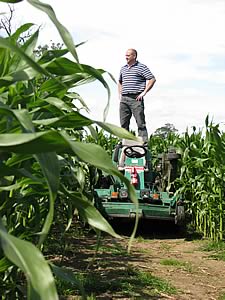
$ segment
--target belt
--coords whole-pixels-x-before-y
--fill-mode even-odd
[[[141,93],[129,93],[125,94],[122,94],[122,96],[132,97],[136,97]]]

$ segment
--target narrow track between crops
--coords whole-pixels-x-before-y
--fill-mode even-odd
[[[128,255],[126,251],[130,235],[134,226],[128,222],[118,222],[112,223],[117,233],[121,235],[122,239],[118,239],[103,234],[97,255],[95,252],[97,240],[96,235],[89,231],[88,236],[71,239],[70,243],[71,250],[70,254],[65,257],[63,264],[68,267],[73,268],[74,272],[89,271],[94,281],[94,276],[98,276],[93,290],[86,291],[90,294],[95,295],[96,299],[103,299],[107,300],[114,299],[162,299],[185,300],[221,300],[225,299],[225,261],[221,260],[217,260],[213,258],[214,251],[205,251],[208,241],[201,239],[193,233],[188,235],[178,229],[172,224],[164,222],[157,222],[149,221],[145,222],[140,222],[135,239],[132,244],[131,253]],[[132,290],[132,292],[123,291],[119,285],[120,281],[124,283],[124,270],[133,270],[149,274],[155,278],[159,278],[173,287],[176,291],[171,293],[166,290],[158,290],[155,296],[149,296],[148,291],[149,286],[138,287],[138,280]],[[82,299],[72,295],[61,299]],[[131,281],[127,281],[126,284],[131,284]],[[56,256],[53,260],[57,260]]]

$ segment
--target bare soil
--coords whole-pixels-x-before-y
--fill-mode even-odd
[[[198,241],[199,242],[188,241],[183,238],[177,239],[165,239],[163,240],[155,239],[153,243],[146,243],[134,242],[134,249],[138,251],[141,249],[151,249],[149,253],[142,254],[142,258],[145,257],[145,263],[137,265],[141,268],[150,270],[155,275],[161,278],[164,278],[179,290],[179,296],[166,297],[164,298],[184,300],[217,299],[225,292],[225,262],[221,261],[213,260],[209,258],[210,253],[201,251],[200,249],[204,242]],[[187,267],[180,267],[163,265],[159,262],[165,259],[175,259],[187,263]]]
[[[98,252],[95,254],[96,241],[96,237],[93,233],[85,237],[70,239],[70,252],[67,252],[63,260],[64,265],[71,268],[76,272],[88,272],[97,278],[96,289],[93,293],[97,299],[159,299],[194,300],[216,300],[225,299],[225,262],[213,259],[212,252],[203,251],[203,247],[208,241],[197,238],[192,234],[187,235],[182,234],[168,224],[158,224],[150,222],[140,225],[135,239],[132,244],[131,253],[127,254],[127,247],[132,227],[124,223],[118,224],[113,224],[117,233],[123,236],[121,240],[113,238],[107,235],[102,237]],[[133,269],[149,273],[164,280],[177,289],[176,294],[159,291],[157,296],[149,296],[138,284],[132,296],[122,293],[118,289],[113,290],[113,285],[107,290],[98,290],[101,285],[101,280],[103,285],[115,282],[115,287],[122,278],[123,271],[127,270],[128,266]],[[74,296],[61,299],[79,299]],[[54,261],[60,258],[55,256]]]

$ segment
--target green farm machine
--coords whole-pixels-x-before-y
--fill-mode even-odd
[[[179,225],[184,223],[185,217],[185,213],[184,202],[181,195],[176,195],[173,183],[177,175],[178,160],[180,159],[180,155],[174,149],[170,149],[167,153],[162,153],[153,158],[151,155],[150,150],[141,143],[129,140],[124,140],[115,147],[112,157],[113,162],[117,167],[129,180],[134,187],[139,204],[138,210],[133,202],[129,198],[128,190],[122,181],[117,177],[101,174],[95,188],[95,202],[97,207],[107,219],[124,218],[135,218],[137,213],[139,218],[145,219],[168,220],[173,222]],[[155,166],[153,169],[153,159]]]

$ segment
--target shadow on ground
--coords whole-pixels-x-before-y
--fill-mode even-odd
[[[159,292],[163,290],[164,294],[173,294],[176,290],[163,280],[152,275],[150,269],[147,272],[138,270],[134,265],[145,264],[145,259],[137,251],[133,251],[129,254],[127,250],[129,235],[133,228],[133,224],[121,224],[117,223],[118,228],[117,233],[124,237],[122,241],[103,234],[98,245],[96,236],[92,230],[83,237],[77,237],[72,234],[68,235],[65,242],[66,246],[63,255],[58,250],[58,255],[49,255],[49,257],[54,264],[68,268],[75,274],[75,283],[71,283],[59,281],[57,287],[60,295],[63,295],[60,299],[80,299],[78,298],[71,298],[71,295],[77,296],[83,294],[95,297],[93,299],[160,299],[166,299]],[[143,238],[145,233],[147,238],[155,237],[156,232],[147,230],[146,225],[140,224],[137,235],[141,230]],[[57,234],[56,240],[52,242],[52,247],[57,241]],[[140,228],[144,225],[144,229]],[[67,298],[65,295],[70,295]]]
[[[142,258],[136,253],[128,254],[126,248],[119,243],[114,239],[105,236],[100,244],[97,254],[95,253],[96,241],[94,237],[90,234],[89,238],[81,239],[70,239],[70,246],[73,245],[69,253],[67,252],[64,260],[59,264],[71,269],[76,275],[76,284],[64,284],[60,283],[59,289],[61,295],[64,295],[65,291],[70,291],[70,295],[81,295],[83,290],[86,295],[94,295],[95,299],[164,299],[159,293],[160,287],[165,284],[162,280],[146,272],[140,272],[131,265],[135,262],[143,263]],[[57,257],[52,261],[57,264]],[[172,289],[169,285],[167,290],[172,291]],[[72,299],[74,298],[69,298],[61,297],[61,299]]]
[[[136,237],[141,237],[145,239],[170,239],[185,238],[188,234],[185,227],[183,226],[179,226],[174,224],[174,222],[157,220],[139,220],[138,229],[137,227]],[[128,220],[115,220],[110,221],[110,223],[114,229],[118,234],[123,235],[129,237],[132,233],[134,226],[134,221],[130,220],[126,219]]]

